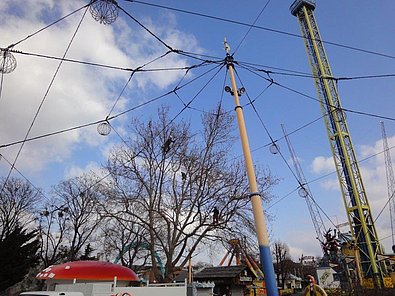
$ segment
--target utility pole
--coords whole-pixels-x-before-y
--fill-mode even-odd
[[[266,223],[262,205],[261,196],[258,190],[255,172],[253,165],[244,118],[241,105],[240,104],[239,97],[245,89],[237,89],[234,73],[233,57],[229,54],[230,48],[225,38],[224,42],[226,53],[226,62],[230,77],[232,88],[226,87],[226,91],[230,92],[234,98],[236,107],[235,108],[238,124],[242,146],[249,184],[250,196],[253,212],[256,231],[259,245],[261,266],[265,276],[265,282],[268,296],[278,296],[278,290],[276,282],[272,258],[268,237]]]

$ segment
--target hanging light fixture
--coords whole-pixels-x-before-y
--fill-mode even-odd
[[[279,153],[279,148],[276,143],[273,142],[271,146],[270,145],[269,150],[272,154],[276,154]]]
[[[244,89],[246,88],[242,87],[238,89],[238,95],[240,96],[244,94],[246,90]]]
[[[1,49],[0,52],[0,72],[6,74],[10,73],[14,71],[17,65],[17,62],[15,57],[7,50]]]
[[[298,191],[299,196],[303,198],[306,198],[308,196],[308,192],[307,191],[304,187],[305,186],[301,186],[299,190]]]
[[[97,126],[97,130],[100,135],[105,136],[109,135],[111,131],[111,127],[109,123],[106,121],[101,123]]]
[[[108,25],[106,24],[111,24],[117,19],[119,11],[118,10],[117,2],[114,0],[92,0],[89,7],[90,12],[93,18],[94,19],[100,23],[103,24]]]

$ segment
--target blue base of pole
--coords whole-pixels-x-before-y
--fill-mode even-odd
[[[259,246],[261,264],[264,275],[265,282],[267,293],[268,296],[278,296],[278,290],[273,264],[272,258],[271,251],[269,246]]]

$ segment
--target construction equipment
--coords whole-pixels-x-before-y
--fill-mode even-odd
[[[322,250],[326,251],[323,249],[325,240],[323,235],[327,232],[321,216],[317,205],[310,190],[303,172],[295,152],[285,129],[283,123],[281,126],[283,131],[292,160],[295,170],[298,182],[300,187],[299,191],[299,195],[305,199],[315,230],[316,234],[321,246]]]
[[[392,252],[395,253],[394,231],[395,217],[395,201],[394,197],[395,191],[395,180],[392,166],[392,162],[390,153],[388,143],[384,122],[380,122],[381,126],[382,134],[383,145],[385,160],[387,183],[389,203],[390,219],[391,224],[392,244]]]
[[[236,266],[237,265],[241,265],[242,263],[246,265],[254,275],[256,279],[261,280],[263,280],[264,276],[263,272],[262,271],[259,267],[255,260],[241,247],[241,243],[240,240],[236,239],[230,239],[229,242],[230,247],[226,254],[225,255],[221,260],[218,266],[222,266],[225,262],[228,256],[231,255],[229,258],[228,262],[228,266],[232,265],[232,260],[235,259]]]
[[[290,11],[298,19],[305,45],[321,107],[334,160],[348,219],[353,238],[356,242],[365,286],[384,287],[384,277],[386,273],[386,266],[378,261],[378,255],[383,253],[379,241],[365,189],[347,125],[345,115],[342,108],[335,81],[333,77],[314,16],[315,2],[311,0],[297,0],[290,6]]]
[[[221,260],[218,266],[223,266],[229,255],[230,255],[227,265],[231,267],[233,260],[235,263],[235,265],[246,265],[251,272],[255,276],[251,284],[245,286],[245,295],[252,296],[268,295],[266,289],[266,284],[264,280],[264,274],[258,265],[258,263],[249,255],[244,246],[243,248],[240,239],[232,239],[228,241],[230,247],[227,252]]]

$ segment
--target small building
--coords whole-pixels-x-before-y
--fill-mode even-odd
[[[285,280],[285,285],[283,286],[287,289],[300,290],[302,289],[302,278],[296,276],[292,274],[289,274]]]
[[[120,265],[107,262],[95,261],[75,261],[47,267],[37,274],[36,278],[40,280],[45,280],[47,285],[48,290],[53,291],[57,289],[57,286],[61,286],[79,283],[114,283],[119,286],[139,285],[140,280],[134,271],[126,267]]]
[[[35,278],[45,280],[47,285],[47,291],[33,291],[21,293],[21,296],[133,296],[187,296],[187,287],[186,283],[178,283],[148,284],[145,286],[140,286],[140,279],[134,271],[126,267],[120,265],[107,262],[91,261],[77,261],[51,266],[41,271]],[[209,288],[204,289],[209,292]]]
[[[337,273],[333,268],[329,267],[318,267],[316,273],[317,271],[317,275],[318,283],[322,288],[340,288],[340,282],[339,277]]]
[[[261,293],[263,293],[265,289],[260,281],[260,285],[256,283],[254,275],[247,266],[243,265],[239,265],[235,266],[227,266],[207,267],[202,270],[194,275],[194,280],[201,282],[213,282],[215,285],[214,290],[214,294],[217,295],[235,296],[254,295],[254,289],[255,291],[255,295],[266,295]]]
[[[206,282],[202,283],[198,282],[194,282],[190,284],[188,284],[188,291],[187,295],[190,296],[210,296],[214,295],[214,290],[215,284],[212,282]]]

